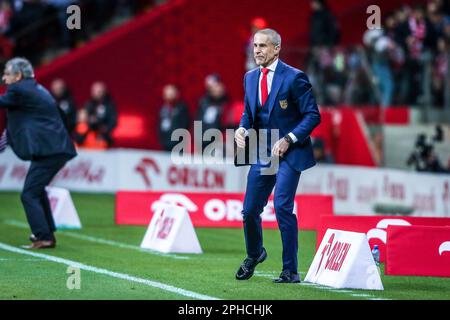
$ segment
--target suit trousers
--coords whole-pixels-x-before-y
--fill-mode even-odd
[[[42,157],[34,158],[32,161],[26,177],[21,195],[21,199],[26,215],[29,224],[32,232],[39,240],[53,240],[53,233],[56,229],[52,213],[51,208],[45,188],[59,171],[72,156],[63,154],[61,155],[55,155],[47,157]]]
[[[246,191],[243,208],[244,233],[245,237],[247,254],[249,257],[256,258],[261,254],[263,244],[263,240],[261,220],[261,215],[270,195],[275,186],[274,197],[274,205],[276,217],[281,234],[282,246],[283,271],[297,272],[298,264],[297,258],[298,246],[298,235],[297,216],[293,213],[295,196],[300,177],[300,172],[292,169],[285,160],[281,160],[276,174],[268,175],[261,174],[262,165],[258,164],[252,165],[248,174]]]

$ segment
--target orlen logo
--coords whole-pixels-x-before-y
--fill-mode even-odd
[[[377,223],[376,228],[372,229],[367,232],[367,236],[368,240],[373,239],[379,239],[385,244],[386,244],[387,238],[387,232],[386,230],[389,225],[406,226],[412,226],[409,222],[402,219],[382,219]]]
[[[439,247],[439,255],[441,255],[445,252],[450,252],[450,241],[445,241],[447,242],[443,242]]]
[[[163,222],[158,221],[157,224],[159,228],[159,229],[157,233],[157,238],[160,239],[166,239],[169,235],[172,229],[175,219],[171,217],[166,217],[161,221]]]
[[[324,248],[321,254],[321,258],[316,274],[316,276],[321,267],[325,257],[327,257],[324,268],[326,270],[334,271],[339,272],[351,247],[351,243],[336,241],[333,246],[335,234],[333,233]]]
[[[135,171],[139,173],[142,177],[147,188],[151,188],[151,180],[149,175],[148,172],[150,170],[154,171],[156,174],[160,174],[160,169],[158,165],[154,159],[150,158],[142,158],[141,160],[135,168]]]
[[[158,201],[153,202],[151,209],[154,212],[161,212],[166,205],[174,205],[184,207],[189,212],[194,212],[198,211],[198,208],[195,203],[194,203],[186,196],[182,194],[172,193],[167,193],[162,195]]]
[[[156,211],[155,211],[153,219],[157,219],[154,225],[154,228],[152,232],[151,239],[155,239],[166,240],[171,232],[173,226],[175,222],[175,219],[169,215],[166,215],[166,214],[164,210],[164,206],[162,205],[158,206],[157,204],[154,209],[152,205],[152,210],[158,210]]]

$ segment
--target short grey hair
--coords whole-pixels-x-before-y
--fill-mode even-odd
[[[276,31],[272,29],[266,28],[267,29],[262,29],[257,31],[255,34],[263,34],[268,36],[271,42],[274,46],[281,46],[281,38],[280,34]]]
[[[17,58],[13,58],[6,62],[5,66],[8,67],[9,65],[13,74],[18,74],[18,73],[22,74],[23,79],[24,78],[34,78],[34,72],[32,64],[27,60],[27,59],[19,57],[15,57]]]

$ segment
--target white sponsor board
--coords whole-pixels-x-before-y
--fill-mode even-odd
[[[197,254],[202,253],[202,250],[189,215],[186,208],[172,205],[166,205],[154,214],[141,244],[141,248],[145,249],[149,249],[165,253],[193,253]]]
[[[47,195],[48,196],[52,211],[52,213],[57,229],[81,229],[82,225],[75,207],[73,203],[72,199],[68,190],[63,188],[50,187],[46,187]]]
[[[59,172],[52,182],[55,186],[66,188],[72,191],[95,192],[116,192],[118,185],[118,179],[119,167],[117,162],[119,151],[113,150],[109,151],[79,151],[79,155],[67,163]],[[21,190],[30,164],[30,162],[21,161],[8,147],[3,154],[0,154],[0,190]]]
[[[57,175],[53,181],[54,186],[67,188],[72,191],[91,192],[115,192],[119,190],[159,190],[211,192],[240,192],[242,188],[241,178],[241,170],[236,170],[233,164],[224,165],[204,164],[174,164],[169,153],[163,152],[120,149],[101,151],[78,150],[78,156],[71,160],[66,165]],[[16,157],[9,147],[0,157],[0,190],[21,190],[30,163],[22,161]]]
[[[378,270],[373,257],[365,234],[331,229],[328,229],[324,237],[305,278],[305,282],[310,282],[337,288],[365,289],[370,290],[384,290]]]
[[[334,196],[334,209],[337,214],[371,215],[376,214],[376,206],[382,204],[387,205],[409,207],[413,209],[411,216],[421,216],[450,217],[450,174],[431,174],[408,171],[351,166],[333,165],[318,165],[302,173],[297,193],[306,194],[310,193],[321,194],[329,194]]]
[[[170,154],[165,152],[124,149],[114,149],[105,151],[95,151],[79,150],[79,155],[68,163],[54,179],[53,185],[74,191],[89,192],[115,192],[119,190],[141,190],[193,192],[245,192],[248,167],[235,167],[231,164],[204,164],[200,163],[184,164],[175,164],[172,160]],[[382,204],[413,208],[412,216],[427,216],[450,217],[450,175],[427,174],[408,171],[351,166],[321,164],[302,173],[297,193],[308,194],[325,194],[334,196],[334,209],[337,214],[346,214],[369,215],[376,214],[376,206]],[[18,159],[8,148],[0,157],[0,190],[21,190],[29,164]]]

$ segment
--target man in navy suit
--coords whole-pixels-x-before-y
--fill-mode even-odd
[[[8,142],[17,156],[23,160],[32,160],[25,180],[21,198],[32,233],[30,237],[32,244],[27,247],[33,249],[54,248],[56,244],[54,233],[56,229],[45,188],[66,162],[76,156],[75,148],[65,128],[54,99],[48,91],[35,81],[33,68],[29,61],[23,58],[13,58],[6,63],[2,79],[8,87],[5,95],[0,96],[0,108],[7,108],[7,133]]]
[[[283,250],[283,267],[279,278],[274,279],[274,283],[300,283],[297,258],[298,244],[298,234],[297,217],[293,212],[295,196],[301,172],[315,165],[310,135],[313,130],[320,122],[320,114],[312,90],[311,85],[305,73],[282,62],[279,58],[281,47],[281,36],[273,29],[263,29],[254,34],[254,58],[259,67],[246,73],[244,80],[245,95],[244,102],[245,107],[239,127],[235,134],[235,140],[238,148],[245,148],[248,143],[246,137],[252,129],[259,131],[265,130],[266,147],[260,140],[257,144],[258,154],[257,160],[252,164],[247,177],[247,185],[243,209],[243,217],[247,256],[236,273],[236,280],[247,280],[253,275],[255,267],[266,259],[267,253],[263,245],[262,229],[260,216],[274,187],[274,204],[277,220],[281,234]],[[278,162],[276,170],[270,174],[267,170],[267,162],[262,161],[266,156]],[[277,132],[282,138],[271,141],[271,132]]]

